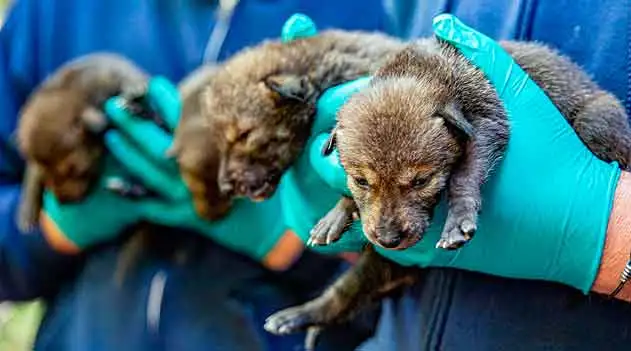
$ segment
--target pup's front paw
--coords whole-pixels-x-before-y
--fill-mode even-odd
[[[477,217],[477,213],[470,211],[466,211],[455,214],[454,211],[450,211],[449,213],[440,239],[436,245],[436,247],[448,250],[457,250],[473,238],[477,229],[476,219]]]
[[[120,95],[122,98],[128,101],[135,101],[144,98],[148,90],[148,86],[146,82],[135,82],[137,83],[126,84],[122,87]]]
[[[323,245],[327,245],[340,239],[350,223],[347,213],[338,209],[334,208],[317,223],[311,231],[309,240],[307,243],[308,246]]]

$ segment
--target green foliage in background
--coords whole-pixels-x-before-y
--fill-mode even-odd
[[[32,345],[44,311],[44,307],[43,303],[39,301],[16,304],[0,303],[0,350],[21,351],[33,350]]]

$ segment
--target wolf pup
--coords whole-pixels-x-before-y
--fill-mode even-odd
[[[429,39],[419,41],[404,50],[378,71],[369,87],[351,98],[339,111],[337,125],[325,153],[337,145],[341,162],[349,176],[348,185],[354,199],[345,198],[314,228],[312,242],[322,245],[339,239],[345,224],[352,220],[352,212],[359,211],[365,234],[372,243],[388,249],[406,249],[419,241],[430,222],[433,210],[443,190],[447,191],[449,211],[438,247],[446,249],[458,249],[475,235],[481,202],[480,188],[490,171],[502,156],[508,140],[509,128],[505,110],[495,91],[483,74],[448,44]],[[502,46],[547,94],[591,151],[604,161],[617,161],[624,169],[629,166],[631,154],[631,131],[624,108],[614,96],[598,87],[578,66],[565,57],[541,44],[518,42],[500,42]]]
[[[405,249],[420,240],[431,219],[432,211],[443,191],[447,191],[449,212],[438,247],[453,249],[459,247],[473,236],[481,201],[480,187],[503,153],[508,139],[509,127],[505,111],[495,91],[484,75],[447,43],[426,39],[415,43],[399,53],[375,74],[370,86],[353,96],[339,111],[338,122],[325,151],[338,147],[341,162],[349,176],[348,184],[354,199],[343,198],[315,229],[312,241],[320,245],[336,240],[357,209],[363,224],[363,229],[371,243],[390,249]],[[547,47],[534,43],[503,42],[502,45],[548,95],[590,150],[603,160],[616,161],[624,168],[629,168],[631,145],[631,131],[624,109],[614,96],[602,90],[575,64]],[[414,281],[422,270],[403,267],[378,255],[369,247],[357,264],[348,271],[320,296],[310,302],[278,312],[268,318],[265,329],[276,334],[287,334],[306,329],[317,332],[321,327],[350,318],[379,292],[388,291]]]
[[[44,187],[49,189],[61,203],[80,201],[88,192],[98,177],[101,157],[104,151],[102,134],[108,127],[108,121],[101,109],[107,99],[116,95],[122,96],[128,103],[127,107],[136,115],[144,111],[142,104],[149,76],[129,60],[111,53],[96,53],[82,56],[63,65],[40,85],[28,99],[21,111],[17,132],[18,147],[27,162],[17,222],[20,230],[29,231],[38,221]],[[139,230],[121,255],[119,267],[127,266],[144,241],[149,228],[139,228]],[[139,196],[147,193],[140,185],[120,190],[131,196]]]

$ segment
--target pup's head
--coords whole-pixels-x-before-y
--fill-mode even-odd
[[[220,161],[218,179],[219,187],[224,195],[246,196],[254,200],[263,200],[273,195],[283,173],[298,157],[308,137],[315,112],[316,87],[307,73],[308,65],[293,44],[283,44],[268,42],[239,53],[219,68],[211,83],[201,96],[203,112],[209,118],[208,123],[220,153]]]
[[[421,239],[432,217],[434,209],[455,165],[462,153],[464,140],[472,133],[472,128],[463,116],[458,104],[451,95],[450,76],[446,70],[443,78],[440,71],[424,78],[395,74],[375,78],[371,86],[353,96],[340,110],[335,136],[342,164],[348,175],[348,186],[359,209],[365,234],[372,243],[388,249],[403,249],[413,246]]]
[[[70,202],[80,200],[86,193],[89,187],[98,174],[99,159],[103,151],[103,147],[90,128],[98,129],[103,127],[105,119],[101,112],[88,104],[86,98],[78,92],[60,89],[34,95],[27,103],[22,111],[18,133],[18,141],[20,149],[26,158],[38,164],[43,171],[46,188],[53,192],[60,202]]]

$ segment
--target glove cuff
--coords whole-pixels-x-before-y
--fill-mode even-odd
[[[286,230],[283,234],[270,250],[265,254],[262,260],[263,265],[269,269],[275,271],[283,271],[291,267],[298,259],[304,250],[304,243],[296,234],[296,233],[290,230]]]
[[[55,251],[66,254],[78,254],[82,250],[76,243],[71,240],[62,232],[54,221],[47,214],[43,212],[40,217],[40,226],[44,237],[48,243]]]
[[[590,292],[598,273],[604,250],[608,227],[614,203],[617,186],[620,179],[621,172],[616,163],[609,165],[614,168],[611,173],[606,188],[606,207],[602,212],[599,219],[597,230],[597,234],[591,236],[587,235],[583,235],[580,240],[572,237],[570,240],[578,242],[579,245],[572,243],[568,249],[561,250],[558,261],[560,267],[570,267],[567,272],[560,271],[558,276],[564,278],[564,282],[579,289],[586,294]],[[588,253],[595,252],[595,255],[585,255],[584,259],[583,270],[575,261],[578,253],[583,252]],[[589,233],[578,233],[581,234],[587,234]]]

